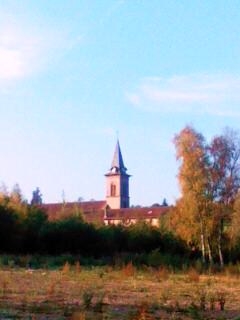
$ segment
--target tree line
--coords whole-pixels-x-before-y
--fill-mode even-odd
[[[20,189],[17,184],[9,195],[3,188],[0,193],[0,253],[35,254],[47,254],[56,255],[66,253],[75,254],[97,258],[108,257],[112,259],[117,255],[129,254],[138,258],[141,263],[154,265],[163,263],[174,264],[176,260],[186,264],[193,262],[200,257],[203,265],[219,264],[222,268],[226,262],[238,262],[240,255],[240,138],[238,133],[230,129],[225,129],[222,134],[214,137],[208,143],[203,135],[191,126],[185,126],[174,138],[177,159],[179,163],[178,178],[181,194],[175,205],[170,207],[168,214],[161,218],[158,229],[142,222],[128,227],[120,226],[98,226],[86,223],[81,216],[74,215],[54,221],[49,221],[46,213],[41,209],[42,197],[38,187],[33,193],[33,197],[29,205],[23,198]]]
[[[91,257],[95,259],[104,260],[112,262],[117,257],[124,256],[140,264],[158,265],[164,263],[178,265],[182,263],[185,256],[187,260],[190,253],[184,241],[183,241],[169,231],[164,231],[144,223],[139,223],[130,227],[118,226],[98,226],[86,223],[80,215],[74,215],[54,221],[49,221],[46,213],[41,207],[34,204],[29,204],[21,198],[21,193],[15,191],[9,195],[0,193],[0,254],[28,254],[51,255],[71,254],[83,257]]]
[[[228,128],[225,129],[222,134],[216,136],[208,143],[202,134],[198,132],[191,126],[186,126],[180,133],[175,136],[174,141],[177,158],[180,164],[179,168],[178,179],[181,191],[181,196],[177,201],[170,215],[170,228],[174,229],[179,236],[186,241],[193,250],[197,248],[201,251],[202,262],[212,264],[217,262],[223,267],[226,260],[237,259],[240,236],[239,218],[240,214],[240,139],[238,133]]]

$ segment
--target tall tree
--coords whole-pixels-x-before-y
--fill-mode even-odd
[[[18,204],[22,202],[23,198],[21,189],[18,183],[16,183],[13,187],[11,193],[10,192],[10,197],[12,202]]]
[[[240,188],[240,138],[238,134],[230,129],[226,129],[222,135],[214,137],[209,145],[205,141],[204,137],[191,127],[187,126],[175,137],[174,141],[178,160],[180,160],[180,168],[178,177],[182,193],[182,197],[178,200],[176,208],[177,216],[171,220],[183,234],[185,239],[195,241],[200,237],[198,243],[201,249],[203,263],[207,252],[210,263],[212,260],[212,252],[218,255],[221,267],[224,265],[223,244],[230,234],[230,228],[226,228],[232,223],[233,208],[235,199]]]
[[[9,198],[7,203],[7,207],[14,210],[23,220],[26,215],[27,215],[27,202],[24,198],[21,190],[19,184],[15,184],[12,189],[12,190],[9,195]]]
[[[240,187],[240,139],[237,133],[227,128],[222,135],[214,137],[209,146],[209,154],[211,159],[210,176],[210,183],[213,202],[214,220],[214,227],[220,264],[222,267],[224,264],[224,260],[222,246],[225,226],[231,222],[233,210],[234,201],[237,195],[237,193]]]
[[[41,205],[42,203],[42,195],[39,188],[37,186],[36,191],[35,189],[32,193],[32,196],[31,205]]]
[[[182,194],[180,211],[183,217],[187,215],[190,222],[192,235],[198,235],[198,241],[202,254],[202,260],[204,264],[206,261],[207,248],[208,250],[209,257],[212,261],[212,256],[208,241],[209,237],[208,224],[209,216],[208,218],[209,196],[208,175],[209,161],[206,149],[206,143],[204,137],[190,126],[186,126],[179,134],[175,136],[174,142],[176,149],[176,154],[177,158],[180,162],[180,168],[178,177]]]

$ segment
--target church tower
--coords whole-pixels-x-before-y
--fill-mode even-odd
[[[126,173],[127,169],[124,165],[123,159],[118,139],[117,142],[110,170],[106,175],[106,201],[108,206],[112,209],[129,208],[129,179],[130,175]]]

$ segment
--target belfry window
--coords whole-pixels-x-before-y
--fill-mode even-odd
[[[116,185],[112,183],[111,185],[111,189],[110,192],[111,196],[116,196]]]

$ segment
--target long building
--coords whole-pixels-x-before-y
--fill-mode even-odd
[[[43,204],[42,207],[47,213],[50,220],[56,220],[71,216],[82,216],[85,221],[89,223],[110,225],[112,224],[116,225],[121,224],[128,226],[139,221],[144,221],[158,227],[160,217],[166,213],[170,208],[166,205],[159,205],[148,207],[130,207],[129,184],[129,180],[131,176],[127,172],[127,168],[125,167],[119,141],[117,141],[110,169],[105,175],[106,179],[106,195],[105,200],[99,201],[83,201],[73,202],[53,203]]]

